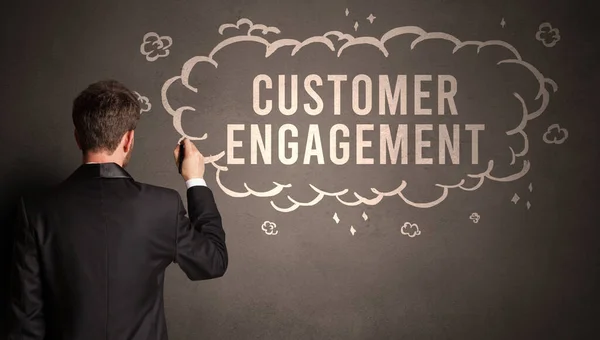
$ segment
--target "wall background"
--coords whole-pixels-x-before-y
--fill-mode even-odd
[[[192,104],[200,113],[184,113],[181,126],[193,137],[207,132],[210,138],[196,143],[205,154],[214,155],[226,145],[226,124],[246,124],[246,134],[239,135],[247,144],[249,124],[273,124],[273,130],[290,121],[300,129],[300,141],[306,141],[307,126],[313,122],[327,128],[338,122],[348,125],[353,133],[356,123],[398,123],[394,117],[357,116],[348,111],[336,118],[327,107],[321,115],[313,117],[300,112],[288,118],[276,112],[264,117],[252,112],[252,78],[259,73],[280,74],[345,74],[350,78],[362,72],[376,79],[378,74],[453,74],[458,80],[458,118],[405,116],[404,123],[485,123],[480,142],[480,164],[475,166],[461,158],[461,165],[361,165],[335,166],[326,157],[326,165],[234,165],[222,178],[228,187],[241,192],[245,183],[259,190],[270,190],[273,181],[292,183],[293,198],[306,203],[315,196],[308,183],[334,191],[346,185],[352,189],[341,198],[353,202],[353,190],[372,198],[371,186],[393,190],[402,179],[409,183],[404,193],[418,202],[433,202],[441,193],[436,181],[457,182],[466,173],[485,170],[488,159],[495,159],[498,177],[513,174],[528,160],[530,168],[523,176],[511,181],[487,181],[476,191],[452,190],[444,201],[428,208],[418,208],[397,197],[386,197],[375,205],[346,206],[333,197],[324,197],[319,203],[284,213],[273,206],[290,207],[286,192],[274,197],[231,197],[216,182],[216,167],[207,166],[207,180],[223,213],[231,264],[223,279],[191,283],[177,267],[168,268],[165,301],[170,334],[172,339],[308,339],[424,339],[593,338],[598,336],[597,313],[599,273],[598,250],[597,112],[598,56],[596,26],[591,5],[583,1],[377,1],[191,1],[19,2],[3,4],[0,109],[0,183],[2,272],[7,272],[10,262],[10,230],[15,199],[20,195],[65,179],[79,164],[80,157],[73,139],[70,111],[73,98],[90,82],[115,77],[147,98],[152,108],[143,114],[136,133],[135,153],[127,170],[139,181],[175,188],[184,196],[185,187],[172,162],[172,150],[180,137],[160,95],[166,81],[181,74],[183,64],[194,56],[206,56],[225,37],[239,34],[232,29],[219,35],[220,25],[248,18],[254,23],[277,27],[282,33],[264,36],[301,40],[336,30],[356,36],[379,37],[393,27],[416,26],[428,32],[445,32],[463,41],[501,40],[513,46],[525,60],[558,85],[556,93],[548,83],[550,101],[541,115],[527,124],[529,151],[512,165],[507,146],[522,149],[522,141],[504,141],[504,132],[521,120],[521,105],[511,93],[520,92],[531,110],[540,106],[535,79],[530,74],[494,65],[508,55],[500,48],[452,52],[448,41],[422,42],[411,52],[409,39],[396,44],[390,58],[367,46],[351,47],[339,57],[322,47],[312,45],[291,58],[289,47],[265,59],[264,48],[250,42],[233,45],[219,54],[219,67],[191,74],[189,83],[202,89],[197,95],[176,83],[167,96],[174,108]],[[172,46],[149,45],[145,56],[139,49],[148,31],[172,38]],[[544,143],[543,136],[554,123],[567,130],[553,130],[561,144]],[[8,277],[2,276],[0,291],[5,306]],[[471,140],[462,135],[461,152],[469,152]],[[332,106],[332,91],[322,90],[326,105]],[[342,106],[351,107],[348,91],[342,95]],[[401,229],[405,222],[417,224],[420,235],[413,228]],[[238,154],[249,159],[248,143]],[[169,56],[149,60],[168,49]],[[366,18],[371,14],[377,17],[371,24]],[[325,129],[321,138],[329,140]]]

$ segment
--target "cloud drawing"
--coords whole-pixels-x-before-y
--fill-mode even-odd
[[[495,51],[501,58],[490,64],[490,68],[509,66],[529,74],[535,86],[531,99],[515,90],[511,93],[515,106],[519,108],[517,124],[504,131],[504,135],[518,140],[517,145],[506,149],[511,158],[509,172],[496,173],[495,169],[500,160],[491,159],[484,161],[483,171],[464,173],[462,178],[453,182],[434,183],[438,193],[434,199],[415,199],[410,197],[407,190],[408,182],[400,180],[394,188],[385,190],[372,186],[368,192],[359,192],[348,183],[337,188],[323,188],[309,182],[305,184],[314,194],[311,199],[301,200],[291,195],[292,183],[281,180],[272,181],[269,188],[264,189],[248,184],[249,179],[243,183],[243,189],[232,187],[223,180],[223,175],[236,165],[226,165],[226,149],[216,151],[205,158],[205,162],[211,164],[215,170],[216,181],[221,190],[229,196],[241,198],[251,196],[269,199],[273,208],[281,212],[289,212],[302,207],[314,206],[327,197],[334,198],[345,206],[375,205],[387,197],[398,197],[406,204],[418,208],[430,208],[442,203],[453,190],[476,191],[485,181],[510,182],[523,177],[529,170],[530,164],[526,157],[529,150],[529,141],[526,129],[528,122],[540,116],[548,106],[551,92],[557,91],[558,87],[555,82],[541,74],[539,70],[523,59],[513,46],[501,40],[479,41],[462,41],[450,34],[439,32],[428,32],[416,26],[394,27],[379,37],[363,36],[357,37],[338,31],[331,31],[301,40],[278,37],[282,34],[278,28],[254,23],[248,19],[240,19],[236,24],[223,24],[219,29],[219,34],[234,33],[225,37],[206,55],[193,56],[182,65],[181,73],[166,80],[161,91],[161,100],[166,111],[172,116],[173,126],[181,136],[201,143],[209,140],[208,132],[189,134],[184,127],[183,116],[197,112],[198,105],[173,99],[179,90],[193,94],[202,94],[206,89],[199,86],[193,81],[192,73],[200,69],[226,73],[227,69],[219,68],[219,58],[229,49],[241,44],[263,47],[264,54],[260,57],[267,61],[276,56],[294,59],[306,48],[328,51],[334,59],[353,54],[357,47],[369,49],[385,58],[392,59],[395,52],[392,46],[410,38],[407,54],[425,44],[439,44],[440,48],[449,48],[449,56],[459,55],[464,50],[470,50],[478,55],[487,50]],[[272,199],[279,195],[288,201],[287,205],[277,203]],[[250,56],[239,55],[240,64],[244,65]]]

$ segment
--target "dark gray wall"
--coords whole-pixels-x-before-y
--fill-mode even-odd
[[[206,56],[222,39],[241,34],[232,27],[219,34],[220,25],[244,18],[279,29],[281,34],[252,32],[270,42],[285,38],[302,40],[331,31],[378,38],[395,27],[415,26],[426,32],[447,32],[442,38],[423,41],[410,48],[417,34],[402,36],[385,43],[389,56],[369,45],[350,46],[340,56],[317,43],[304,47],[291,57],[292,47],[284,47],[266,58],[264,45],[255,42],[235,43],[216,53],[217,69],[203,62],[190,71],[190,85],[200,89],[196,94],[176,81],[166,94],[172,109],[192,105],[198,112],[182,114],[183,130],[196,137],[207,131],[209,138],[195,143],[207,157],[226,149],[227,124],[245,124],[246,130],[235,134],[245,144],[234,153],[249,160],[249,124],[272,124],[276,144],[278,127],[287,122],[298,126],[301,161],[309,124],[320,124],[326,164],[281,165],[274,150],[273,165],[232,165],[220,173],[223,187],[245,193],[244,183],[259,192],[271,189],[274,182],[292,185],[274,197],[233,197],[217,183],[216,167],[208,163],[206,178],[222,211],[230,255],[230,268],[222,279],[191,283],[175,265],[168,268],[165,299],[169,330],[172,339],[551,339],[592,339],[600,335],[597,319],[599,273],[597,104],[598,65],[597,28],[592,7],[583,1],[458,1],[409,0],[405,1],[131,1],[16,2],[2,5],[2,90],[0,94],[0,179],[2,274],[9,268],[12,213],[17,196],[62,180],[79,165],[80,157],[73,139],[70,113],[72,98],[90,82],[115,77],[149,100],[152,109],[143,113],[136,135],[135,152],[128,170],[139,181],[175,188],[183,195],[185,188],[172,162],[172,150],[180,136],[160,96],[166,81],[181,74],[184,63],[195,56]],[[324,111],[316,117],[300,111],[289,118],[276,111],[261,117],[252,110],[252,79],[260,73],[275,75],[346,74],[350,79],[361,72],[370,76],[407,74],[410,83],[414,74],[452,74],[458,81],[456,100],[459,116],[415,116],[411,89],[406,116],[379,116],[377,104],[370,115],[359,116],[352,113],[349,87],[342,91],[342,115],[333,115],[333,89],[323,85]],[[471,136],[460,132],[460,164],[414,165],[414,132],[409,132],[409,164],[355,165],[355,124],[401,124],[486,124],[479,141],[479,164],[470,164]],[[284,212],[275,207],[290,207],[290,198],[307,203],[317,196],[308,183],[328,192],[349,189],[337,198],[346,202],[356,201],[353,191],[369,199],[376,196],[369,188],[391,192],[404,180],[407,184],[400,195],[385,197],[377,204],[347,205],[328,195],[317,203]],[[329,128],[338,122],[350,127],[352,150],[348,165],[338,166],[329,161]],[[465,178],[464,188],[473,188],[478,179],[466,176],[484,171],[492,159],[496,178],[514,175],[525,166],[529,171],[502,181],[488,179],[476,190],[448,189],[447,197],[435,204],[444,191],[438,184],[454,184]],[[151,61],[139,49],[148,31],[172,38],[168,56]],[[506,136],[524,118],[518,92],[531,115],[541,108],[540,116],[526,122],[527,150],[513,162],[510,148],[519,153],[525,146],[522,135]],[[502,41],[501,46],[455,48],[451,36],[462,41]],[[378,132],[364,133],[374,144],[364,155],[378,159]],[[277,235],[269,235],[261,228],[266,220],[276,224]],[[4,307],[8,277],[1,274],[0,290]],[[436,88],[427,85],[433,96],[423,103],[436,109]],[[438,159],[436,148],[425,150],[425,156]],[[420,234],[414,229],[401,229],[405,222],[417,224]],[[439,137],[433,132],[426,137],[435,147]],[[497,62],[516,59],[510,44],[524,62]],[[336,52],[344,42],[331,39]],[[432,203],[425,208],[411,202]],[[371,24],[366,18],[372,13],[376,18]],[[300,104],[310,98],[301,93]],[[216,163],[226,167],[226,157]],[[540,89],[539,78],[548,80]]]

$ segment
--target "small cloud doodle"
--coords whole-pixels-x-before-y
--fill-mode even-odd
[[[560,33],[558,28],[552,28],[551,23],[545,22],[540,25],[536,34],[536,39],[541,42],[547,47],[551,47],[555,46],[558,41],[560,41]]]
[[[568,137],[568,133],[567,129],[560,127],[559,124],[553,124],[548,127],[547,131],[543,135],[543,141],[548,144],[562,144]]]
[[[401,228],[401,233],[412,238],[421,234],[421,232],[418,225],[414,223],[406,222],[405,222],[403,226]]]
[[[153,62],[160,58],[169,56],[170,51],[169,49],[172,45],[172,38],[168,36],[160,36],[154,32],[149,32],[144,35],[142,44],[140,46],[140,50],[141,54],[145,56],[147,61]]]
[[[478,213],[475,212],[471,214],[469,218],[474,223],[478,223],[481,217]]]
[[[264,221],[261,227],[261,228],[265,233],[266,234],[271,236],[276,235],[278,234],[278,230],[276,230],[276,223],[268,221]]]
[[[133,91],[141,105],[140,114],[145,113],[143,112],[148,112],[151,110],[152,106],[150,102],[148,97],[140,95],[138,92],[134,91]]]

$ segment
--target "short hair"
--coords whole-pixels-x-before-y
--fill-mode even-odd
[[[98,152],[104,150],[112,154],[118,146],[123,136],[127,131],[135,129],[140,118],[140,104],[135,94],[124,85],[116,80],[103,80],[90,85],[74,99],[72,113],[72,117],[80,147],[84,153],[88,151]]]

